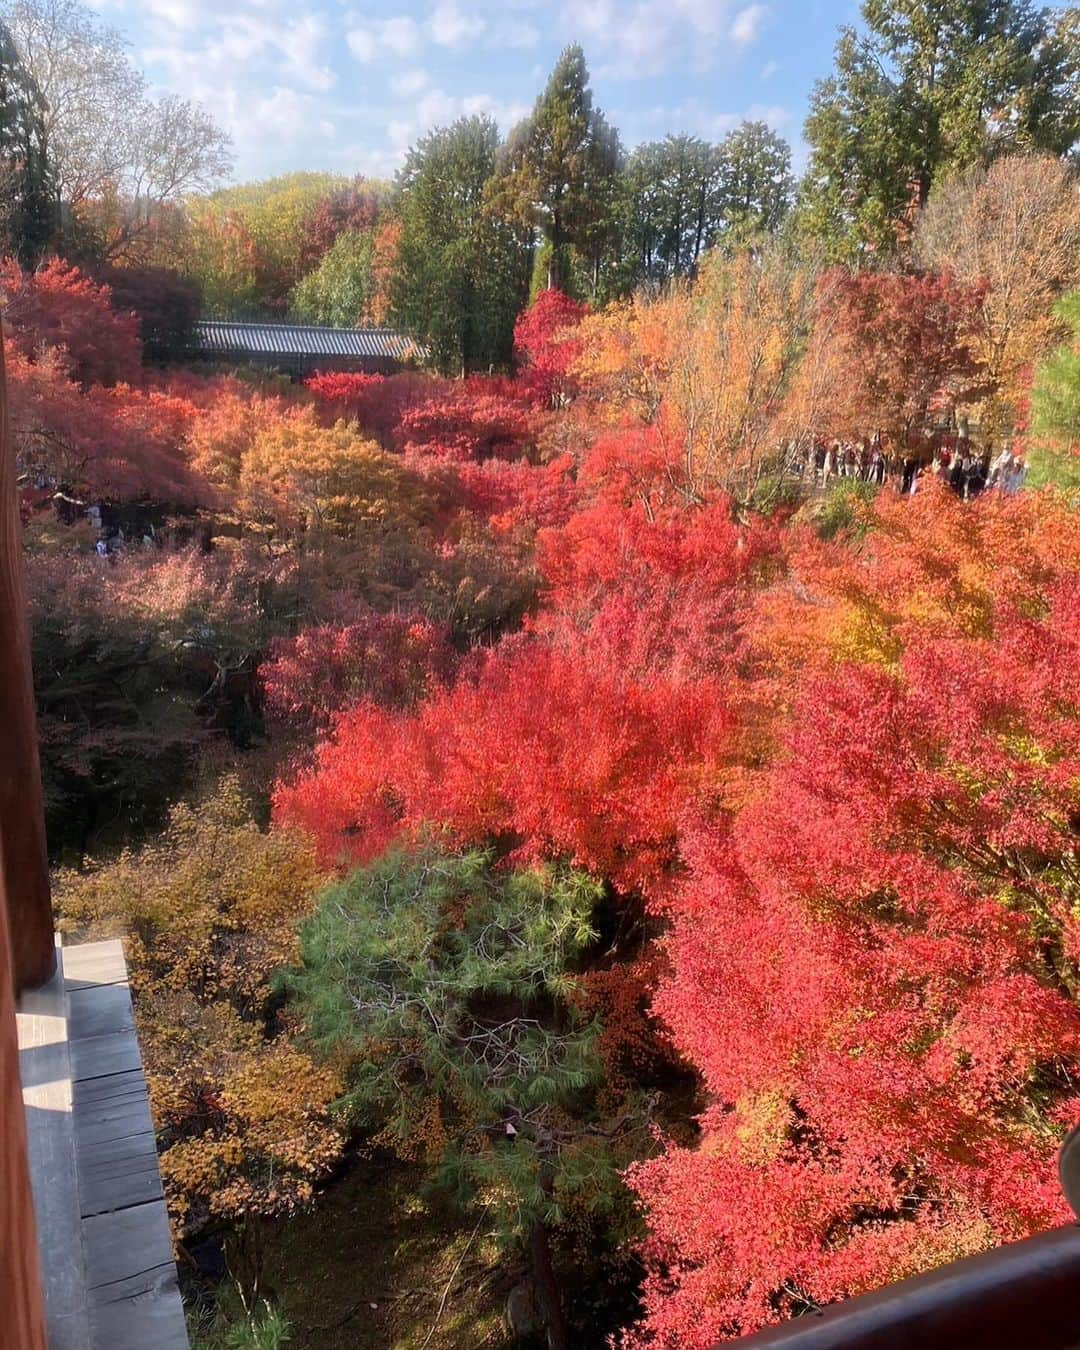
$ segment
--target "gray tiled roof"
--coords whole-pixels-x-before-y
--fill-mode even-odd
[[[355,329],[203,320],[195,326],[199,348],[204,352],[234,354],[242,352],[285,357],[306,356],[323,356],[385,358],[401,360],[418,350],[410,339],[386,329]]]

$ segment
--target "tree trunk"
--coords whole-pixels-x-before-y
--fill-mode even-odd
[[[529,1252],[537,1307],[546,1329],[548,1350],[567,1350],[567,1332],[565,1319],[551,1258],[550,1246],[547,1229],[543,1223],[535,1222],[529,1232]]]
[[[553,219],[550,237],[550,247],[547,284],[549,289],[562,289],[562,278],[561,274],[562,260],[562,251],[564,242],[562,224],[557,214]]]
[[[273,1302],[276,1292],[270,1288],[265,1280],[267,1221],[259,1215],[243,1218],[237,1226],[227,1249],[227,1262],[245,1311],[249,1316],[253,1315],[260,1301]]]

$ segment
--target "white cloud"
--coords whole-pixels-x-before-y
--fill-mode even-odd
[[[480,36],[486,26],[484,19],[477,14],[467,14],[452,0],[442,0],[431,13],[427,25],[427,29],[433,42],[441,46],[458,49],[463,47]]]
[[[209,0],[144,0],[145,12],[173,27],[186,31],[194,31],[209,20],[215,12]],[[99,4],[96,8],[104,8]]]
[[[579,36],[590,50],[598,50],[604,59],[597,65],[597,75],[621,78],[642,78],[657,75],[676,68],[698,74],[712,67],[720,53],[746,44],[748,34],[760,24],[768,9],[762,4],[751,4],[732,15],[732,0],[630,0],[630,4],[610,0],[562,0],[561,21],[566,30]]]
[[[199,46],[192,47],[170,44],[146,48],[142,54],[147,63],[163,65],[170,73],[170,85],[190,98],[196,87],[210,89],[210,96],[202,99],[213,110],[218,80],[232,81],[239,70],[249,73],[257,65],[282,87],[295,83],[309,89],[327,91],[335,85],[337,77],[322,55],[326,32],[323,21],[317,15],[306,15],[295,21],[282,20],[271,22],[251,14],[237,13],[228,19]],[[262,80],[259,88],[265,88],[268,81]]]
[[[488,113],[506,130],[526,114],[549,72],[552,46],[576,40],[584,45],[605,110],[628,144],[683,130],[715,140],[743,119],[714,102],[720,83],[703,74],[738,68],[780,7],[772,0],[408,0],[341,0],[291,7],[281,0],[122,0],[89,0],[135,37],[140,59],[155,87],[199,100],[234,138],[239,179],[301,165],[385,175],[395,171],[406,148],[427,132],[471,113]],[[782,82],[777,79],[746,114],[781,128],[794,120],[777,102]],[[674,75],[678,107],[652,108],[641,80]],[[778,75],[780,67],[767,49],[743,71],[750,86]],[[621,100],[608,80],[635,81]],[[466,93],[470,86],[494,90],[492,95]]]
[[[429,82],[429,77],[427,71],[417,68],[405,72],[390,79],[390,87],[394,93],[400,97],[409,97],[417,94],[426,87]]]
[[[666,8],[673,11],[683,23],[688,24],[695,36],[715,39],[720,38],[724,32],[725,21],[728,5],[721,0],[673,0]]]
[[[508,19],[497,24],[490,34],[490,46],[496,48],[529,49],[538,45],[542,34],[535,25],[523,20]]]
[[[712,141],[718,140],[745,121],[763,121],[775,131],[782,132],[791,120],[791,111],[780,105],[752,104],[741,112],[718,111],[700,98],[694,97],[674,106],[657,105],[644,109],[639,108],[616,120],[624,127],[626,144],[631,145],[667,134],[691,134]]]
[[[530,106],[517,101],[501,101],[487,94],[477,94],[458,96],[447,94],[443,89],[435,88],[427,91],[417,102],[412,117],[391,119],[387,123],[389,137],[393,145],[403,152],[422,136],[436,128],[448,126],[461,117],[485,114],[493,118],[504,133],[527,114]]]
[[[403,58],[415,54],[421,46],[422,34],[419,26],[413,18],[406,15],[380,20],[370,24],[353,23],[345,33],[346,43],[354,58],[362,63],[370,63],[378,54],[389,54]]]
[[[764,4],[752,3],[739,11],[732,20],[730,31],[731,40],[739,47],[746,47],[753,44],[759,36],[765,20],[768,16],[768,8]]]
[[[743,113],[711,113],[698,104],[699,115],[698,120],[699,134],[712,138],[717,139],[739,126],[744,122],[763,122],[776,132],[782,132],[791,119],[789,110],[780,105],[751,104]]]
[[[410,16],[400,16],[381,21],[377,26],[380,45],[390,52],[400,56],[408,56],[417,51],[421,44],[421,34],[419,26]]]
[[[347,141],[332,146],[326,158],[327,167],[351,176],[357,173],[369,178],[392,179],[400,166],[402,157],[398,150],[389,147],[373,148],[368,141]]]
[[[346,32],[346,43],[351,53],[356,60],[362,63],[369,63],[376,55],[377,45],[374,35],[369,29],[355,28]]]

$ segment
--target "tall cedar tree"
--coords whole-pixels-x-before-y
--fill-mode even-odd
[[[48,245],[56,228],[56,201],[51,167],[46,152],[44,123],[45,103],[37,84],[20,59],[9,29],[0,22],[0,203],[0,251],[14,255],[25,263],[37,261]]]
[[[455,374],[508,361],[512,351],[514,319],[525,298],[527,254],[517,229],[484,211],[485,188],[495,168],[499,139],[496,124],[485,115],[464,118],[423,138],[410,151],[398,180],[401,235],[390,289],[392,321],[429,347],[434,364],[442,371]]]
[[[835,73],[816,86],[805,130],[812,154],[803,192],[807,226],[839,256],[851,256],[862,248],[890,251],[902,236],[913,205],[926,203],[933,182],[943,170],[961,169],[1021,150],[1067,154],[1080,134],[1080,46],[1076,39],[1078,11],[1037,9],[1024,0],[862,0],[865,33],[845,26],[837,44]]]
[[[711,245],[720,231],[724,216],[723,163],[719,148],[691,136],[668,136],[665,140],[640,145],[633,151],[624,174],[628,221],[624,245],[631,256],[634,281],[661,284],[671,276],[689,273],[703,249]]]
[[[673,136],[637,147],[629,159],[623,178],[623,234],[624,266],[630,290],[635,283],[661,284],[671,277],[693,273],[703,251],[715,245],[725,234],[735,229],[737,238],[776,231],[790,207],[793,189],[790,146],[763,122],[745,122],[716,145],[688,136]]]
[[[787,141],[762,121],[745,121],[726,136],[719,147],[723,181],[723,199],[727,225],[749,233],[776,232],[790,208],[794,184],[791,172],[791,152]]]
[[[494,215],[543,232],[549,249],[546,287],[563,289],[571,266],[570,249],[576,250],[598,270],[618,188],[622,154],[618,134],[594,106],[585,59],[581,47],[573,44],[562,53],[530,117],[512,131],[502,155],[499,175],[492,184],[490,197]]]

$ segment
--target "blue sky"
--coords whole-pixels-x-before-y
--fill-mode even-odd
[[[812,83],[829,71],[837,27],[856,18],[857,0],[455,0],[325,0],[300,6],[288,0],[95,0],[103,18],[128,38],[134,58],[156,87],[201,100],[234,138],[237,181],[303,168],[391,177],[408,146],[427,130],[469,112],[490,112],[505,130],[528,111],[561,48],[574,40],[584,45],[598,102],[629,145],[683,131],[715,139],[744,117],[761,117],[790,138],[801,162],[801,128]]]

